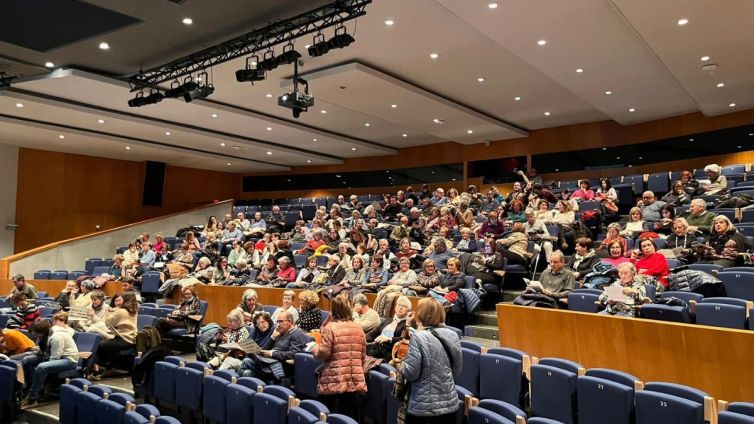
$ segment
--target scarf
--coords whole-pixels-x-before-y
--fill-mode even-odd
[[[581,262],[595,256],[595,251],[591,248],[587,253],[587,254],[582,256],[577,253],[574,256],[575,260],[573,266],[574,270],[578,268]]]

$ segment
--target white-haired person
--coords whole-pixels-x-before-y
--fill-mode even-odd
[[[625,262],[618,265],[618,279],[611,285],[621,288],[621,294],[625,297],[619,300],[611,299],[606,293],[602,293],[597,301],[605,308],[600,314],[630,317],[635,317],[638,309],[642,304],[651,303],[651,299],[647,296],[644,282],[636,277],[637,273],[636,267],[630,262]]]
[[[216,340],[217,346],[213,357],[206,362],[214,369],[237,371],[240,367],[242,361],[246,356],[246,352],[236,349],[228,349],[218,347],[223,344],[238,343],[251,337],[246,327],[243,314],[237,309],[233,309],[226,315],[227,325],[224,331],[219,331],[216,336]]]
[[[705,173],[710,180],[710,184],[705,186],[702,184],[701,189],[708,195],[715,195],[724,194],[727,190],[728,183],[727,182],[727,178],[721,174],[721,167],[716,164],[711,164],[704,167]]]

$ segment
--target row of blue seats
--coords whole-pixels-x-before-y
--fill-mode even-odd
[[[531,359],[524,353],[513,349],[501,348],[486,349],[474,342],[462,341],[464,368],[462,377],[455,382],[466,390],[467,395],[475,399],[472,403],[488,410],[472,412],[474,408],[469,408],[468,423],[501,423],[526,422],[525,403],[527,391],[531,416],[530,423],[633,423],[658,423],[701,424],[705,422],[713,422],[717,415],[716,406],[711,396],[699,390],[678,384],[657,382],[644,384],[635,377],[616,370],[596,368],[587,370],[575,362],[557,358]],[[732,413],[750,408],[754,412],[754,404],[732,404],[728,409]],[[750,417],[740,423],[752,423],[754,419]]]
[[[269,385],[259,379],[251,377],[240,377],[233,371],[224,370],[213,372],[206,363],[195,361],[184,361],[182,357],[170,356],[155,364],[152,385],[147,387],[146,396],[154,398],[158,405],[166,403],[176,406],[181,413],[187,412],[191,415],[199,413],[207,420],[217,423],[257,423],[282,424],[289,423],[314,424],[325,421],[329,423],[355,424],[356,420],[337,414],[330,414],[329,410],[319,402],[312,400],[299,401],[293,391],[283,386]]]

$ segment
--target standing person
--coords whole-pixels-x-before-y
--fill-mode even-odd
[[[327,405],[332,412],[343,414],[353,417],[358,417],[358,394],[367,392],[364,369],[363,365],[366,357],[366,341],[364,332],[359,324],[353,322],[351,306],[347,294],[342,294],[333,299],[331,306],[331,319],[321,330],[321,343],[313,350],[314,354],[322,363],[317,388],[317,393],[322,396],[321,400]]]
[[[78,361],[78,350],[73,338],[74,330],[67,325],[68,319],[68,314],[64,312],[58,312],[53,317],[47,344],[48,351],[44,355],[47,359],[37,365],[34,370],[32,381],[27,398],[21,404],[21,409],[27,409],[36,406],[48,374],[52,374],[68,370],[74,369]]]
[[[444,326],[445,312],[441,304],[433,299],[426,298],[419,301],[416,316],[418,326],[417,331],[412,332],[406,359],[398,362],[400,375],[411,384],[406,409],[406,424],[442,424],[454,421],[458,405],[458,399],[453,378],[459,376],[463,367],[460,341],[456,333]]]

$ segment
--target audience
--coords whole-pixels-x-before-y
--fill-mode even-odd
[[[645,286],[644,282],[636,279],[637,271],[634,265],[630,262],[622,263],[617,266],[618,274],[618,278],[612,285],[622,288],[622,294],[627,298],[618,301],[608,298],[607,293],[602,293],[598,300],[601,306],[605,307],[604,311],[600,312],[602,314],[631,317],[636,316],[637,310],[642,304],[651,303],[651,299],[647,297]]]
[[[359,293],[353,296],[353,321],[359,324],[364,332],[368,333],[380,325],[380,318],[378,313],[369,306],[369,302],[364,294]]]
[[[319,329],[322,324],[322,314],[317,305],[318,305],[320,298],[316,292],[310,290],[306,290],[301,292],[299,296],[300,306],[299,314],[296,323],[301,330],[308,332]]]
[[[19,274],[12,278],[12,282],[14,286],[8,298],[11,301],[15,295],[19,293],[23,293],[28,300],[34,300],[38,298],[37,291],[35,287],[25,281],[25,277]]]
[[[310,340],[302,330],[295,326],[295,322],[291,313],[287,310],[282,310],[274,321],[276,326],[267,342],[259,347],[263,349],[256,355],[248,356],[243,360],[238,372],[240,376],[258,377],[264,380],[271,380],[278,381],[286,376],[285,369],[281,363],[294,358],[296,353],[303,352],[306,345]]]
[[[668,287],[669,266],[665,255],[658,253],[654,241],[650,238],[640,238],[639,249],[634,249],[631,255],[631,261],[635,266],[639,274],[655,277],[664,288]]]

